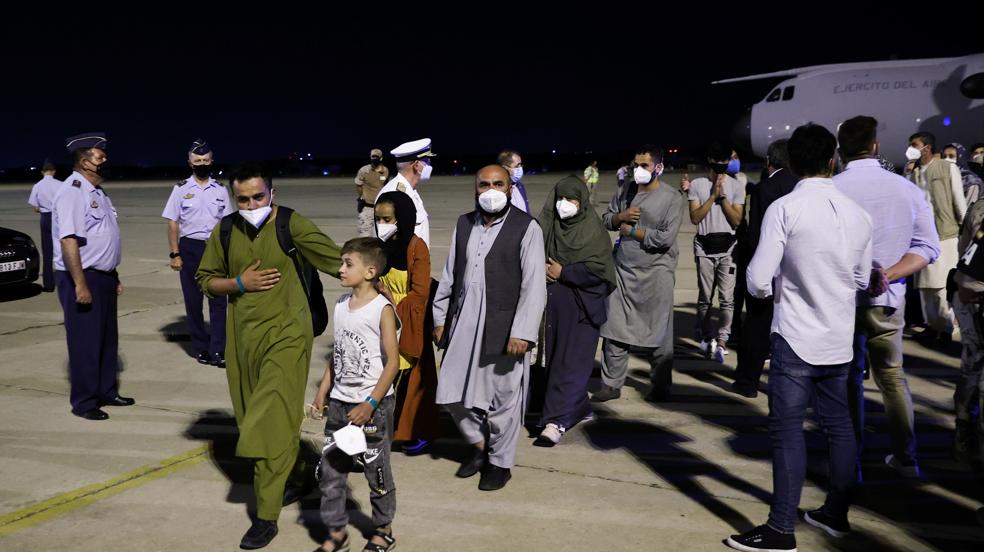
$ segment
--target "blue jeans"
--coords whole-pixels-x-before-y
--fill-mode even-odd
[[[846,518],[850,502],[850,492],[855,480],[853,471],[856,451],[856,445],[847,401],[847,380],[849,363],[837,365],[811,365],[800,358],[780,335],[772,333],[772,353],[769,377],[769,428],[773,449],[773,500],[767,525],[778,531],[788,534],[794,533],[799,503],[806,469],[806,447],[803,426],[806,410],[812,404],[815,415],[828,440],[830,488],[823,509],[829,515],[840,518]]]

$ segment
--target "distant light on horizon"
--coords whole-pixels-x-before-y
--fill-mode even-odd
[[[552,154],[556,154],[556,149],[554,149],[552,150],[551,151]]]
[[[951,124],[951,118],[949,117],[944,117],[943,121],[943,125],[946,126],[950,126]]]

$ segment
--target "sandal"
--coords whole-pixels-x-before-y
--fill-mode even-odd
[[[373,537],[381,537],[386,543],[386,547],[372,542],[368,542],[363,549],[363,552],[387,552],[395,549],[396,542],[390,533],[384,532],[378,529],[373,532]]]
[[[331,535],[331,531],[328,532],[328,540],[313,552],[325,552],[324,545],[330,543],[334,546],[331,552],[349,552],[350,548],[349,535],[347,530],[343,539],[339,540]]]

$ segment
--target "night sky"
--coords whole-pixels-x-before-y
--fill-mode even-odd
[[[64,137],[91,129],[108,131],[113,163],[137,165],[181,164],[191,140],[202,135],[212,144],[220,161],[285,158],[293,151],[311,152],[317,157],[364,157],[372,146],[389,150],[400,142],[429,135],[438,154],[493,154],[501,149],[616,152],[650,141],[669,147],[698,148],[714,137],[725,137],[748,105],[762,99],[774,81],[711,87],[711,80],[817,64],[964,55],[984,51],[984,13],[962,18],[957,12],[903,13],[897,3],[844,10],[828,5],[804,16],[803,7],[738,12],[701,3],[678,3],[679,14],[656,2],[631,8],[571,8],[569,3],[527,10],[524,4],[459,3],[441,10],[393,11],[381,4],[359,11],[273,7],[224,13],[188,5],[179,12],[150,12],[149,8],[97,9],[82,3],[37,13],[6,15],[0,23],[0,55],[4,77],[0,86],[0,168],[38,164],[47,155],[65,164]],[[937,14],[955,26],[946,32],[924,22]]]

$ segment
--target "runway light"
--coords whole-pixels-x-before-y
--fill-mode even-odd
[[[327,170],[323,170],[323,176],[327,176],[329,175],[329,171]]]
[[[556,150],[554,148],[551,152],[552,154],[556,154]]]
[[[949,126],[951,125],[951,121],[950,117],[944,117],[943,121],[943,125],[945,126]]]

